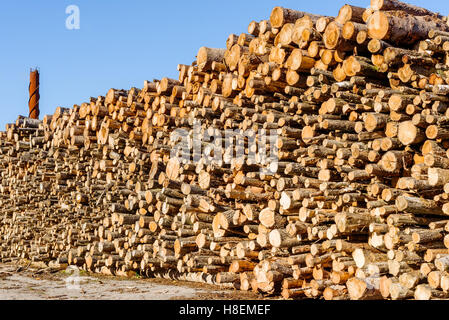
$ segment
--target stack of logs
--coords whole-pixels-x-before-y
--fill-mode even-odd
[[[0,260],[4,262],[33,261],[55,266],[75,265],[87,271],[124,276],[136,273],[146,276],[204,282],[288,298],[361,299],[449,299],[449,88],[449,27],[445,16],[394,0],[372,0],[369,9],[345,5],[335,18],[275,7],[269,20],[249,23],[248,33],[229,36],[225,49],[201,48],[194,63],[178,66],[179,78],[146,81],[143,89],[115,90],[69,109],[61,108],[41,121],[20,117],[0,134]],[[233,137],[195,143],[201,152],[211,152],[221,160],[182,161],[170,155],[177,145],[172,135],[176,128],[185,130],[189,147],[195,145],[194,135],[233,132]],[[224,148],[225,143],[245,132],[256,138],[274,129],[279,138],[268,149],[276,149],[279,161],[270,163],[268,172],[259,150],[255,159],[235,156],[238,148],[246,155],[256,150],[247,141]]]

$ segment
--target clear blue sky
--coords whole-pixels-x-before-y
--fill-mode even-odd
[[[364,7],[369,6],[369,0],[229,0],[223,1],[209,0],[175,1],[130,0],[126,1],[107,0],[16,0],[2,2],[0,10],[0,37],[2,41],[0,52],[0,129],[4,130],[5,124],[14,121],[19,114],[27,115],[29,68],[39,66],[41,73],[41,115],[52,114],[57,106],[70,107],[106,93],[109,88],[127,89],[133,86],[142,87],[144,80],[160,79],[165,76],[177,78],[177,63],[191,64],[200,46],[223,47],[229,34],[246,32],[249,21],[267,19],[273,7],[278,5],[318,14],[336,15],[340,7],[347,3]],[[66,30],[66,6],[73,4],[80,8],[80,30]],[[447,15],[449,11],[444,0],[410,0],[412,4],[420,5]]]

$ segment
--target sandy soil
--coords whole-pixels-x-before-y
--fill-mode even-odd
[[[208,300],[212,299],[229,300],[252,300],[261,299],[262,297],[253,293],[219,288],[209,285],[172,281],[161,279],[121,278],[86,274],[81,272],[76,278],[73,271],[62,271],[26,268],[8,264],[0,264],[0,300],[106,300]]]

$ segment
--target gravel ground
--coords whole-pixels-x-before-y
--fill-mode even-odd
[[[35,269],[5,264],[0,264],[0,300],[209,300],[213,299],[228,300],[252,300],[261,299],[261,296],[252,293],[218,288],[214,286],[159,279],[119,278],[106,276],[90,275],[81,272],[78,277],[74,277],[73,271],[52,271],[41,269]]]

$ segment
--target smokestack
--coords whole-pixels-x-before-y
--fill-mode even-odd
[[[39,110],[39,101],[40,97],[39,92],[39,71],[36,69],[31,69],[30,74],[29,95],[29,117],[33,119],[38,119],[40,111]]]

